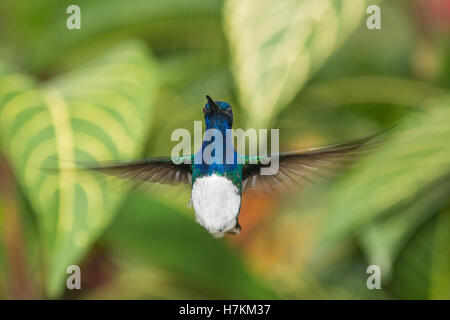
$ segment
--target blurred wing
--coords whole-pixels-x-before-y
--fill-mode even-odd
[[[185,159],[191,159],[191,156],[187,157],[178,157],[174,163],[170,157],[163,157],[140,160],[118,161],[94,165],[83,163],[78,163],[86,169],[97,171],[123,179],[128,179],[140,182],[151,182],[163,184],[177,185],[181,183],[190,184],[192,179],[191,165],[183,163]]]
[[[264,191],[270,192],[289,187],[293,184],[300,185],[305,182],[312,183],[318,178],[326,176],[335,171],[338,166],[352,161],[357,156],[380,143],[372,141],[375,137],[389,129],[387,129],[377,134],[347,143],[284,153],[278,155],[262,157],[247,157],[243,169],[243,191],[251,189],[260,189]],[[273,160],[276,156],[279,160],[279,169],[277,173],[272,175],[261,175],[261,168],[270,166],[270,163],[266,164],[268,160]]]

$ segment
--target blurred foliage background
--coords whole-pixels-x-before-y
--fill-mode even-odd
[[[322,299],[450,299],[449,247],[450,207],[450,6],[447,0],[374,1],[356,0],[170,0],[78,0],[74,3],[65,0],[17,1],[2,0],[0,6],[0,298],[143,299],[211,298]],[[169,154],[174,143],[170,141],[171,132],[178,127],[193,130],[193,120],[201,120],[205,94],[232,103],[237,127],[280,127],[281,149],[286,150],[337,143],[367,135],[396,123],[400,124],[387,144],[329,181],[299,190],[297,196],[268,198],[251,192],[244,196],[241,217],[242,235],[215,239],[195,223],[193,211],[185,207],[190,194],[186,188],[151,187],[130,191],[127,184],[92,174],[50,173],[40,168],[69,165],[61,159],[94,160],[126,159]],[[74,264],[82,266],[82,290],[66,290],[67,266]],[[381,267],[382,290],[368,290],[366,268],[373,263]],[[66,29],[67,7],[73,3],[81,8],[81,30]],[[366,8],[373,3],[381,7],[381,30],[368,30]]]

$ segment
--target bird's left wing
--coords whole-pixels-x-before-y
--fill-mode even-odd
[[[340,164],[346,163],[352,160],[357,155],[363,151],[379,143],[371,141],[382,132],[347,143],[339,144],[323,147],[283,153],[276,155],[250,157],[246,157],[243,169],[243,191],[250,189],[258,189],[269,192],[288,187],[293,184],[299,185],[303,182],[307,182],[312,183],[318,177],[325,176],[331,172]],[[271,166],[268,161],[278,160],[279,166],[278,170],[275,174],[261,175],[261,168]]]
[[[181,183],[190,184],[192,179],[191,166],[187,163],[191,163],[192,156],[188,156],[184,157],[177,157],[174,162],[170,157],[162,157],[139,160],[114,161],[97,164],[77,163],[85,169],[102,172],[106,174],[118,177],[118,178],[134,180],[140,182],[151,182],[163,184],[177,185]],[[185,159],[189,160],[186,164]]]

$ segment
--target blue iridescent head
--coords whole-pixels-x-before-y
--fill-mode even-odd
[[[223,124],[231,129],[233,122],[233,115],[231,105],[225,102],[219,101],[214,101],[209,95],[205,95],[208,101],[203,110],[205,117],[205,122],[207,127],[218,127]]]

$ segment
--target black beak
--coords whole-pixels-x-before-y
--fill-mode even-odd
[[[212,98],[208,95],[206,95],[207,100],[211,108],[211,110],[216,111],[220,111],[220,108],[219,107]]]

